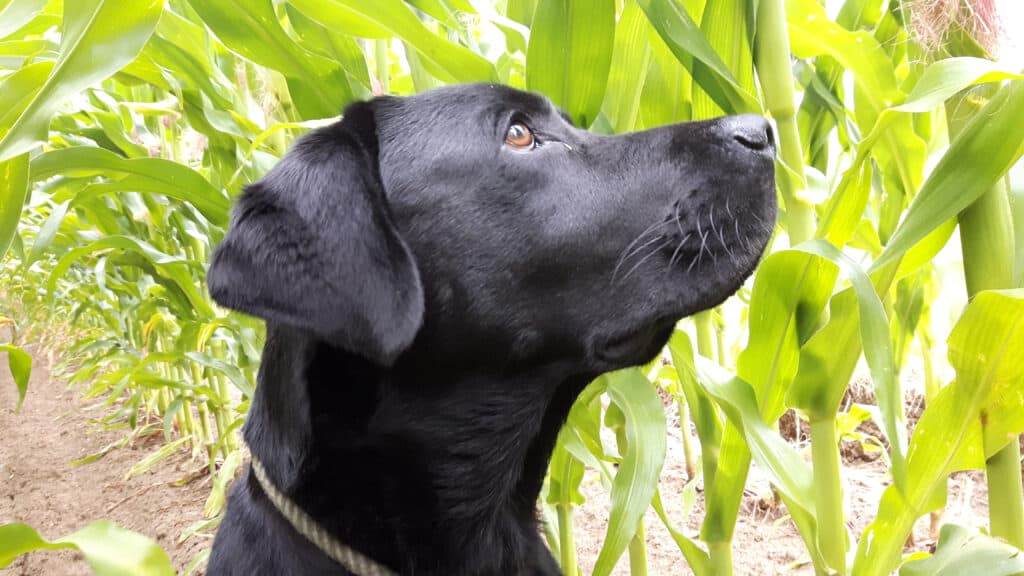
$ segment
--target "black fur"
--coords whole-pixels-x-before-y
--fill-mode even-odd
[[[555,575],[560,570],[539,534],[536,503],[555,438],[575,398],[591,379],[606,371],[643,363],[658,353],[680,317],[720,304],[751,273],[769,238],[775,215],[772,132],[760,116],[732,117],[609,137],[574,128],[545,98],[494,84],[448,87],[408,98],[381,98],[349,107],[340,123],[307,134],[267,176],[246,191],[235,210],[231,230],[214,255],[209,272],[210,293],[221,304],[267,319],[267,343],[244,437],[278,486],[341,541],[405,575]],[[235,486],[208,565],[212,575],[347,574],[287,525],[249,473]],[[512,122],[529,125],[539,142],[533,151],[516,151],[503,142]]]

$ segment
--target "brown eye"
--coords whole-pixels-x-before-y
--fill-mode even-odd
[[[520,149],[529,149],[533,147],[535,143],[533,134],[527,126],[521,123],[515,123],[510,126],[505,137],[505,143],[513,147]]]

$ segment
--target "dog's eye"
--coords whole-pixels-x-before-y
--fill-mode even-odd
[[[533,148],[535,141],[534,136],[530,129],[525,125],[521,123],[515,123],[510,126],[505,136],[505,143],[517,149],[529,149]]]

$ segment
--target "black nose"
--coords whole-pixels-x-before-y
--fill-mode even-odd
[[[734,140],[743,146],[754,151],[773,150],[774,146],[773,132],[770,124],[764,117],[754,114],[745,114],[730,118],[728,123]]]

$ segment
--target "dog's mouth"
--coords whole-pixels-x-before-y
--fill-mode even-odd
[[[647,363],[658,354],[667,342],[671,335],[679,318],[666,316],[652,322],[625,330],[613,332],[598,339],[594,344],[594,354],[597,359],[607,365],[607,369],[610,370]]]
[[[594,340],[592,350],[595,357],[612,369],[641,364],[655,357],[670,337],[676,323],[682,318],[720,305],[738,290],[757,267],[769,243],[774,229],[776,212],[773,171],[754,171],[739,180],[745,194],[722,186],[712,190],[691,189],[679,197],[657,223],[647,228],[625,250],[616,267],[612,284],[623,291],[624,298],[635,299],[638,293],[647,292],[646,304],[634,303],[633,321],[627,329],[611,331]]]

